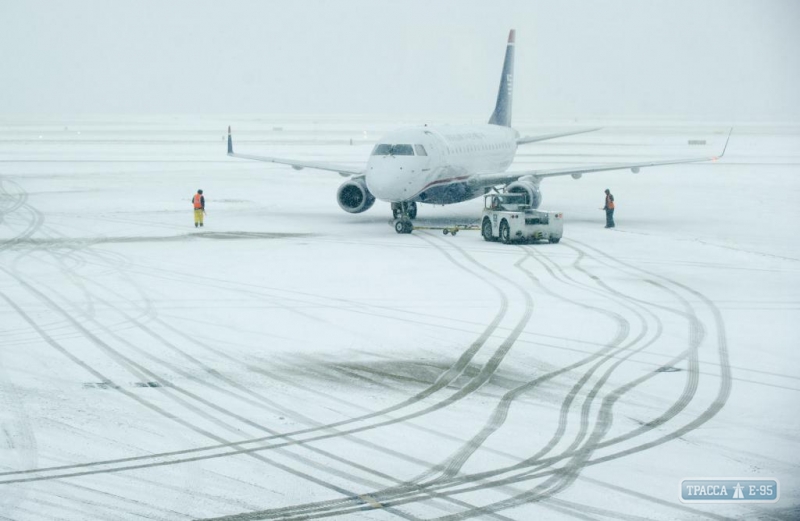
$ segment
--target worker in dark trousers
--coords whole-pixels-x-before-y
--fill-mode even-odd
[[[205,200],[203,194],[203,190],[199,189],[192,199],[193,206],[194,210],[194,223],[195,227],[203,227],[203,223],[205,210]]]
[[[606,224],[605,228],[614,228],[615,226],[614,220],[613,218],[615,206],[614,200],[614,196],[611,194],[609,189],[605,189],[605,204],[603,208],[606,213]]]

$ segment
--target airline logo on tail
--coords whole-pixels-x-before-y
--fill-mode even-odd
[[[506,52],[495,109],[489,121],[490,124],[509,127],[511,126],[511,120],[513,92],[514,53],[515,41],[515,31],[512,29],[509,34]]]

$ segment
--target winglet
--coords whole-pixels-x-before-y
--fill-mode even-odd
[[[227,148],[227,152],[228,156],[233,154],[233,149],[231,133],[231,128],[232,127],[228,126],[228,131]]]
[[[733,127],[729,128],[729,133],[726,139],[726,140],[722,153],[718,156],[716,156],[712,157],[712,161],[716,161],[720,158],[724,156],[726,150],[732,133]]]

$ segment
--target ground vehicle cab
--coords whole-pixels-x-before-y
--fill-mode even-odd
[[[485,203],[481,223],[481,231],[485,241],[493,241],[499,239],[504,243],[510,243],[516,241],[524,241],[547,240],[552,243],[557,243],[563,235],[563,214],[559,212],[551,212],[532,209],[526,202],[525,194],[515,193],[494,193],[485,195]]]

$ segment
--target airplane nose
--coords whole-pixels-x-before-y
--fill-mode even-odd
[[[399,202],[407,200],[413,195],[412,190],[411,183],[407,180],[403,178],[403,171],[398,167],[393,165],[369,164],[365,179],[369,190],[378,199],[389,202]]]

